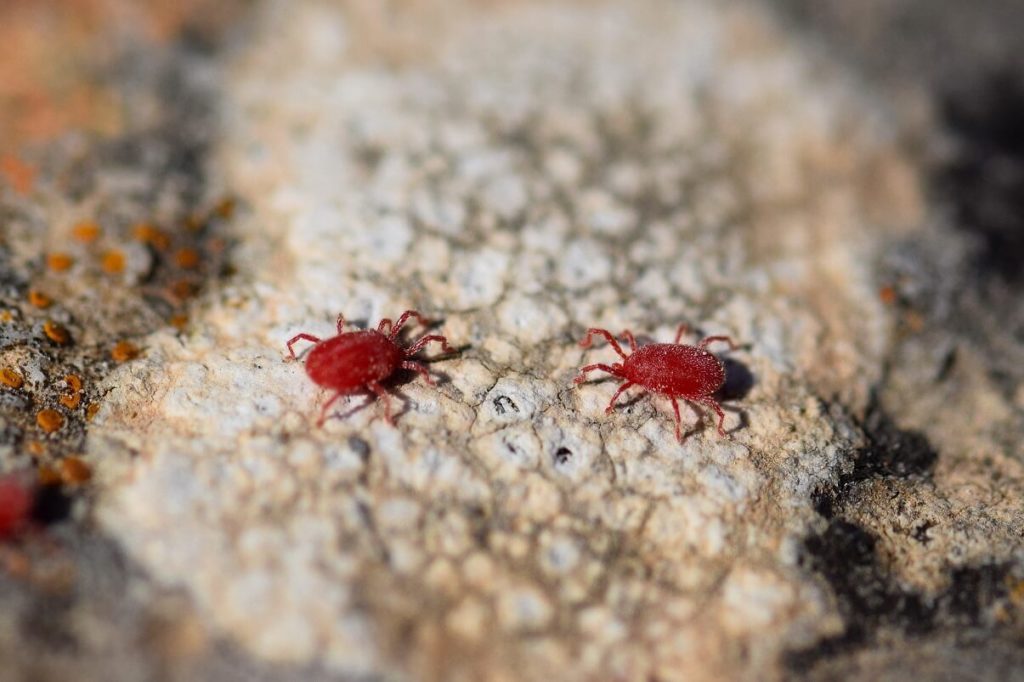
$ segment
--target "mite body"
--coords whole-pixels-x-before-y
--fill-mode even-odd
[[[331,405],[342,396],[361,391],[368,391],[384,401],[385,418],[393,425],[389,396],[382,383],[400,369],[411,370],[421,375],[430,385],[435,385],[426,366],[411,358],[431,341],[440,342],[443,352],[453,352],[442,335],[425,335],[407,348],[399,344],[398,335],[410,317],[425,325],[430,323],[417,311],[410,310],[403,313],[395,324],[387,318],[381,320],[376,330],[343,332],[344,318],[340,315],[337,322],[337,335],[324,340],[302,332],[286,342],[292,360],[297,358],[292,345],[303,340],[314,343],[306,358],[305,368],[311,380],[334,393],[323,405],[317,426],[323,424]]]
[[[675,417],[675,432],[677,440],[681,440],[681,422],[678,399],[682,399],[691,404],[701,404],[713,409],[718,416],[718,434],[726,436],[723,426],[725,415],[713,394],[721,388],[725,381],[725,369],[721,360],[705,348],[712,342],[725,342],[734,350],[735,345],[728,336],[714,336],[703,339],[695,346],[679,344],[681,337],[688,329],[685,324],[679,326],[674,343],[655,343],[639,347],[632,332],[625,330],[621,334],[629,343],[631,354],[627,356],[613,335],[605,329],[591,328],[579,345],[589,349],[594,335],[604,336],[623,362],[610,365],[601,363],[584,366],[575,380],[576,385],[585,382],[588,371],[601,370],[624,380],[619,386],[605,411],[610,414],[619,396],[630,387],[637,386],[669,398],[673,406]]]

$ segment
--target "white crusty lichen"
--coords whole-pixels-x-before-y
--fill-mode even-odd
[[[907,171],[883,124],[824,61],[785,41],[770,21],[744,4],[646,1],[626,3],[507,3],[449,9],[420,41],[399,30],[393,45],[361,23],[368,15],[325,3],[269,3],[224,83],[224,133],[218,167],[248,208],[239,223],[236,282],[205,300],[188,335],[154,337],[147,357],[116,377],[90,442],[103,452],[101,519],[130,556],[164,580],[187,587],[211,622],[260,657],[322,662],[339,671],[428,679],[765,679],[786,650],[837,632],[836,609],[795,555],[815,519],[810,494],[847,468],[856,436],[816,396],[838,396],[856,408],[876,376],[887,328],[862,258],[876,226],[910,220],[917,205],[912,185],[901,194],[878,190],[879,178]],[[728,440],[684,408],[685,443],[675,442],[671,406],[659,397],[632,400],[605,416],[611,383],[571,384],[585,352],[576,345],[586,327],[630,328],[646,339],[668,341],[681,320],[736,338],[745,348],[732,354],[756,380],[743,399],[728,404]],[[396,388],[397,427],[362,396],[338,402],[337,417],[314,426],[324,394],[285,356],[284,341],[299,331],[330,336],[337,313],[367,326],[414,307],[435,318],[460,353],[430,365],[444,379],[434,388],[417,378]],[[585,359],[611,359],[610,350],[598,346]]]

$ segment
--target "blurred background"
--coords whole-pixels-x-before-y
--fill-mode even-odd
[[[21,525],[0,541],[0,680],[113,679],[455,679],[457,648],[382,671],[339,672],[319,650],[302,660],[281,661],[237,640],[216,616],[196,606],[188,587],[157,580],[113,539],[93,515],[111,480],[98,468],[91,426],[116,372],[145,356],[147,335],[159,331],[189,335],[203,304],[230,286],[241,256],[250,270],[259,268],[237,216],[255,203],[231,185],[217,144],[231,132],[221,95],[254,43],[278,21],[287,35],[307,35],[312,50],[332,37],[325,27],[287,22],[296,7],[329,7],[347,17],[350,58],[370,75],[408,68],[449,37],[443,28],[469,15],[501,18],[528,3],[511,0],[362,0],[294,3],[248,0],[129,1],[125,0],[1,0],[0,15],[0,281],[4,393],[0,398],[0,470],[34,497]],[[880,203],[875,292],[895,330],[884,351],[880,381],[856,390],[830,383],[828,359],[808,381],[861,429],[865,441],[835,484],[812,491],[816,517],[798,551],[801,566],[828,592],[834,619],[765,661],[728,648],[707,679],[894,679],[912,674],[924,679],[1010,679],[1024,677],[1024,563],[1019,516],[1004,522],[958,513],[956,490],[1002,489],[999,505],[1020,506],[1024,393],[1024,3],[1014,0],[966,3],[949,0],[773,0],[709,3],[703,9],[766,23],[811,65],[803,75],[832,69],[879,121],[899,163],[879,163]],[[884,516],[908,514],[897,498],[947,513],[913,525],[920,557],[908,560]],[[955,543],[928,550],[930,528],[944,524],[964,534],[970,562]],[[932,561],[937,581],[926,589],[900,577],[901,565]],[[629,15],[630,3],[566,2],[585,16],[590,6]],[[984,448],[967,437],[973,424],[985,432]],[[385,637],[401,648],[405,636],[396,625]],[[920,179],[920,204],[909,187],[908,174]],[[316,125],[316,112],[301,115],[296,127]],[[854,338],[859,321],[846,319]]]

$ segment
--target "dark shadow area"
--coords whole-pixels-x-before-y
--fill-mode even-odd
[[[726,377],[724,385],[716,392],[715,396],[720,402],[739,401],[745,398],[756,384],[756,378],[745,364],[732,358],[724,358],[722,361],[725,367]]]
[[[792,671],[805,673],[818,662],[837,655],[875,644],[879,630],[887,629],[896,630],[909,637],[924,636],[940,628],[956,628],[958,634],[967,634],[967,628],[980,626],[983,609],[1007,595],[1006,578],[1011,567],[1005,564],[986,564],[955,569],[948,589],[933,597],[902,588],[891,575],[876,551],[877,538],[864,528],[842,519],[832,519],[824,532],[808,537],[804,542],[802,564],[823,576],[833,591],[845,625],[844,633],[820,641],[813,646],[787,653],[786,664]]]
[[[976,261],[977,275],[982,278],[995,275],[1016,286],[1024,284],[1024,74],[1002,66],[978,80],[958,84],[940,96],[940,113],[955,147],[952,159],[936,173],[934,192],[936,201],[951,206],[955,219],[954,226],[979,238],[980,246]]]
[[[901,478],[928,475],[933,469],[939,455],[924,435],[918,431],[900,429],[888,414],[879,407],[877,398],[873,398],[864,421],[861,426],[868,440],[867,445],[855,454],[854,471],[843,478],[840,484],[881,476],[889,476]]]
[[[924,435],[916,431],[900,429],[873,399],[861,425],[868,443],[856,453],[853,471],[842,476],[837,486],[817,491],[814,496],[814,508],[829,523],[824,531],[812,534],[804,540],[800,564],[824,578],[835,596],[845,626],[842,634],[824,639],[810,647],[788,652],[785,663],[793,671],[805,674],[819,662],[874,645],[883,630],[896,631],[907,637],[920,637],[941,630],[954,632],[957,637],[968,628],[982,627],[982,611],[1007,595],[1006,579],[1011,567],[1008,563],[990,563],[957,568],[952,571],[948,588],[935,596],[904,588],[877,550],[878,539],[871,531],[845,517],[844,510],[860,487],[874,479],[926,479],[931,475],[939,455]],[[912,530],[912,538],[927,545],[932,522],[924,521]]]
[[[836,486],[819,489],[813,495],[814,508],[822,517],[832,520],[841,509],[843,500],[848,498],[855,484],[875,478],[893,478],[926,477],[930,475],[938,459],[938,453],[925,436],[917,431],[900,429],[886,412],[878,405],[877,398],[873,397],[861,425],[867,444],[854,454],[854,468],[848,473],[841,475]]]
[[[39,487],[35,495],[31,514],[31,518],[37,523],[45,525],[61,522],[69,517],[72,509],[72,498],[64,491],[60,485],[45,485]]]

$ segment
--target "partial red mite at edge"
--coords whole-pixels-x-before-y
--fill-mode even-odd
[[[625,390],[635,385],[668,397],[674,407],[676,439],[681,441],[680,414],[677,399],[681,398],[691,404],[702,404],[713,409],[718,416],[718,432],[720,436],[727,436],[723,426],[725,416],[719,404],[712,396],[726,382],[723,361],[705,349],[712,342],[725,342],[735,351],[736,346],[728,336],[713,336],[702,339],[696,346],[679,344],[681,337],[689,328],[683,323],[678,329],[674,343],[655,343],[638,347],[633,334],[627,329],[620,334],[627,339],[632,353],[627,356],[611,333],[605,329],[591,328],[579,345],[584,348],[590,348],[593,335],[602,335],[625,362],[609,365],[600,363],[584,366],[573,382],[579,384],[585,381],[587,372],[601,370],[625,380],[619,386],[606,409],[606,413],[611,413],[618,398]]]
[[[389,395],[380,383],[400,369],[415,371],[431,385],[435,385],[426,366],[410,359],[430,341],[440,342],[443,352],[453,352],[443,335],[424,335],[408,348],[400,346],[397,340],[399,333],[410,317],[414,318],[426,327],[431,323],[417,311],[409,310],[404,312],[394,324],[387,318],[381,320],[376,330],[343,332],[344,317],[339,315],[337,323],[337,335],[324,340],[306,333],[300,333],[286,343],[292,360],[298,359],[293,349],[295,343],[303,339],[314,343],[307,356],[305,368],[310,378],[317,384],[335,392],[323,405],[317,426],[322,426],[331,405],[341,396],[365,390],[384,400],[385,416],[389,424],[394,423],[390,408]]]
[[[33,505],[33,493],[31,488],[23,483],[14,475],[0,476],[0,540],[13,536],[28,526]]]

